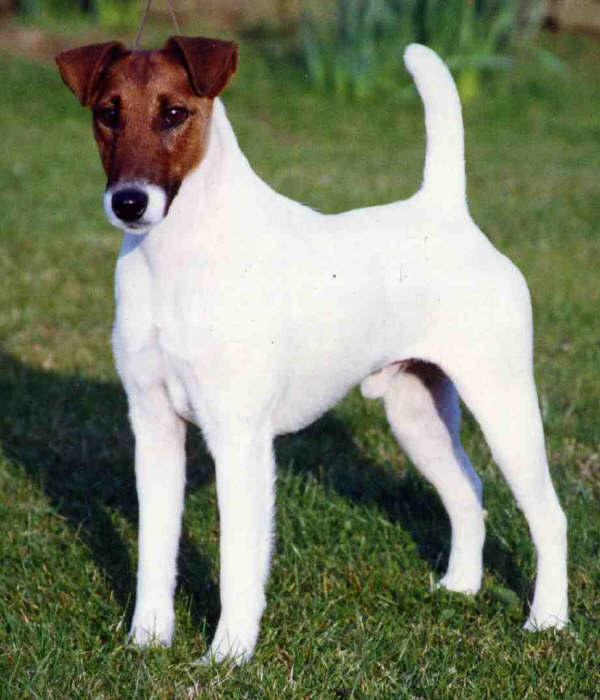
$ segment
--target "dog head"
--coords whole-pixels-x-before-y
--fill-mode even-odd
[[[237,67],[237,47],[235,43],[210,39],[175,36],[170,38],[160,50],[128,50],[118,41],[81,47],[60,53],[56,59],[63,80],[83,105],[92,108],[94,132],[103,166],[108,179],[104,199],[105,210],[111,223],[131,233],[143,234],[164,218],[184,178],[201,160],[205,149],[213,100],[224,88]]]

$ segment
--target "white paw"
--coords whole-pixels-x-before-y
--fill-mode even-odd
[[[130,641],[139,647],[144,648],[150,646],[163,646],[167,647],[171,645],[174,629],[174,613],[172,609],[164,608],[160,606],[156,606],[140,608],[136,607],[129,636]]]
[[[542,614],[537,613],[532,610],[524,626],[525,630],[532,632],[540,631],[550,629],[562,630],[568,622],[568,616],[566,610],[566,606],[564,606],[564,611],[557,614],[548,613]]]
[[[529,616],[523,628],[529,631],[540,631],[546,629],[555,629],[559,630],[564,628],[568,621],[568,601],[565,584],[562,588],[557,587],[553,590],[541,592],[537,589],[531,607]]]
[[[442,579],[437,583],[437,588],[443,588],[450,591],[457,592],[469,595],[474,595],[480,590],[481,584],[481,573],[468,571],[448,571]]]
[[[252,658],[259,630],[259,624],[229,625],[220,620],[213,640],[209,650],[201,659],[202,664],[218,663],[230,661],[237,665],[247,662]]]

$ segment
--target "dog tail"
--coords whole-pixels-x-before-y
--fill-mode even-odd
[[[410,44],[405,50],[404,61],[413,78],[424,105],[427,142],[422,191],[435,198],[436,202],[455,208],[465,206],[466,202],[466,183],[464,159],[464,136],[460,101],[454,80],[445,64],[433,50],[418,44]]]

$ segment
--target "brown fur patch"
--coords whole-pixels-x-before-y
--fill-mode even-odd
[[[122,181],[139,179],[162,187],[167,194],[168,204],[172,201],[183,179],[200,161],[204,153],[213,99],[197,96],[191,86],[186,69],[175,55],[160,51],[132,51],[117,58],[107,69],[91,106],[94,113],[94,132],[109,185]],[[189,116],[181,124],[172,128],[165,128],[163,115],[170,106],[186,109]],[[99,116],[105,108],[116,108],[118,113],[117,125],[112,128],[104,124]]]
[[[162,49],[149,51],[128,51],[119,41],[88,45],[62,52],[55,58],[63,79],[84,106],[90,106],[94,114],[94,132],[109,185],[138,180],[161,187],[167,196],[167,211],[185,176],[201,161],[205,151],[213,100],[227,84],[237,67],[238,52],[236,43],[202,37],[170,37]]]

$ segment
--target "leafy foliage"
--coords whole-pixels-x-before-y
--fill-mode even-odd
[[[544,18],[540,8],[544,3],[535,0],[337,0],[336,22],[317,21],[310,11],[304,12],[299,31],[304,65],[316,89],[359,100],[383,92],[392,93],[401,98],[407,94],[406,81],[400,66],[402,47],[413,40],[431,46],[444,58],[457,76],[458,87],[463,101],[469,101],[479,94],[483,79],[490,72],[506,71],[513,66],[515,48],[531,41]],[[545,64],[551,66],[546,53]],[[551,67],[559,66],[557,59]]]
[[[400,54],[398,47],[410,39],[410,18],[408,9],[403,10],[400,4],[394,6],[387,0],[344,0],[338,3],[337,18],[334,28],[326,22],[317,22],[308,11],[303,16],[299,29],[300,39],[307,70],[315,86],[321,90],[331,90],[334,94],[362,99],[372,94],[375,84],[379,90],[396,86],[400,65]]]
[[[71,0],[18,0],[17,7],[20,16],[25,19],[34,21],[38,23],[65,21],[72,23],[77,21],[98,24],[108,29],[132,28],[139,19],[139,10],[138,3],[134,0],[79,0],[75,2]]]

